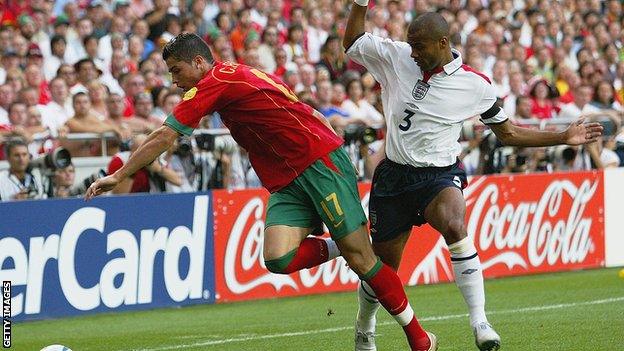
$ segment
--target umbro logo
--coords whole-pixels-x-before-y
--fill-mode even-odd
[[[468,269],[464,271],[460,274],[465,275],[469,275],[473,273],[479,271],[476,269]]]
[[[461,181],[459,177],[460,176],[454,176],[453,181],[453,182],[457,187],[461,188]]]

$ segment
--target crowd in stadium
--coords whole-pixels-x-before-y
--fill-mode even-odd
[[[31,158],[62,146],[74,157],[114,155],[106,171],[118,170],[149,132],[159,127],[182,97],[182,91],[173,85],[160,52],[164,44],[181,32],[194,32],[206,40],[218,61],[236,61],[279,76],[303,100],[321,112],[345,139],[345,144],[364,179],[369,179],[377,162],[383,157],[384,118],[379,86],[366,70],[346,57],[341,42],[351,1],[219,0],[5,0],[0,13],[0,160],[8,160],[10,169],[26,168]],[[461,53],[465,63],[486,75],[497,90],[501,105],[515,124],[557,129],[580,117],[604,123],[604,136],[596,143],[583,147],[562,147],[530,149],[503,147],[476,118],[463,126],[461,155],[468,174],[585,170],[624,166],[624,134],[621,130],[624,114],[624,14],[620,0],[565,0],[561,1],[483,0],[377,0],[369,7],[366,31],[395,40],[404,40],[408,23],[419,14],[437,10],[451,24],[451,45]],[[237,147],[229,137],[200,132],[193,140],[182,140],[117,193],[156,191],[179,192],[214,187],[241,188],[261,186],[243,150]],[[54,170],[56,189],[46,196],[70,196],[74,165]],[[3,195],[3,182],[11,181],[8,173],[0,178],[0,199],[31,198],[32,190]],[[203,118],[202,131],[223,127],[217,114]],[[72,138],[77,132],[113,135],[103,144],[99,138]],[[36,190],[37,196],[46,197],[44,189]]]

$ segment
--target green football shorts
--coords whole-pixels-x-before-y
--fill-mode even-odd
[[[333,239],[338,241],[367,222],[361,203],[357,187],[357,179],[354,168],[348,156],[341,146],[327,155],[315,161],[287,186],[270,195],[267,210],[265,227],[277,225],[305,228],[313,228],[314,235],[323,233],[322,223],[326,224]]]

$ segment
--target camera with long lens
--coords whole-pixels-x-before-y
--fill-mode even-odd
[[[201,133],[196,135],[195,136],[195,141],[197,146],[200,150],[207,151],[214,151],[215,149],[215,135],[210,134],[206,133]]]
[[[77,184],[72,187],[69,191],[69,196],[76,196],[84,194],[91,185],[93,183],[97,180],[108,175],[104,169],[99,169],[99,170],[88,176],[81,181]]]
[[[68,167],[71,163],[71,157],[69,151],[64,148],[60,147],[30,162],[29,168],[39,168],[42,174],[47,175],[53,174],[54,170],[58,169],[62,169]]]
[[[343,137],[346,145],[358,143],[366,145],[371,143],[382,138],[380,135],[380,130],[370,127],[359,125],[349,125],[345,128]]]
[[[178,145],[174,153],[175,154],[182,158],[189,157],[192,153],[192,145],[191,140],[185,137],[179,137],[178,140]]]

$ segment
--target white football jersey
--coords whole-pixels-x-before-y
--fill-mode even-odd
[[[444,66],[441,72],[423,72],[412,58],[409,44],[364,33],[346,51],[348,56],[365,67],[381,85],[383,109],[387,126],[386,145],[386,154],[389,159],[400,164],[407,164],[417,167],[444,167],[455,163],[461,151],[459,139],[463,121],[477,115],[481,115],[481,121],[486,124],[496,124],[506,121],[507,117],[502,109],[496,105],[496,93],[488,78],[463,64],[460,52],[453,50],[454,60]]]

